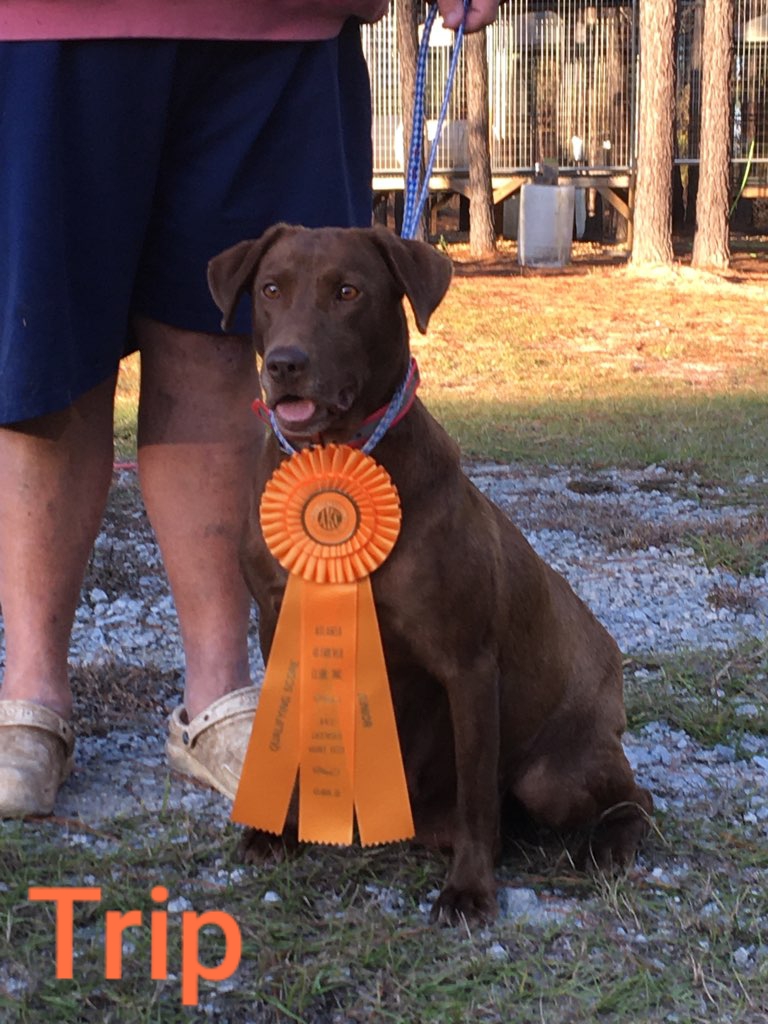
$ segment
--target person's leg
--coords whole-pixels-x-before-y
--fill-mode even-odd
[[[152,220],[134,293],[134,309],[156,323],[149,333],[153,351],[165,360],[156,364],[156,397],[148,389],[143,400],[157,445],[143,432],[141,457],[147,499],[171,581],[181,624],[187,670],[186,707],[173,709],[166,748],[170,766],[235,797],[258,695],[257,687],[246,686],[206,704],[246,680],[245,607],[232,530],[240,532],[251,474],[243,443],[255,458],[254,436],[260,428],[248,409],[258,390],[251,354],[239,366],[228,341],[219,334],[220,314],[205,285],[204,267],[217,253],[243,239],[256,237],[277,220],[314,225],[368,225],[371,220],[370,89],[357,26],[350,22],[337,40],[282,44],[185,41],[180,48],[174,101]],[[234,330],[250,333],[249,303],[241,302]],[[177,332],[159,330],[159,324],[175,324]]]
[[[218,698],[250,683],[247,640],[250,599],[239,569],[239,543],[246,514],[260,425],[250,406],[258,390],[252,345],[244,339],[186,332],[143,317],[136,322],[136,336],[141,352],[141,389],[138,444],[140,481],[147,511],[159,542],[177,610],[185,653],[185,709],[190,720]]]
[[[5,672],[0,692],[0,818],[51,813],[59,787],[71,770],[74,733],[66,721],[71,713],[68,661],[69,639],[86,566],[101,520],[112,473],[112,412],[115,375],[80,396],[69,408],[0,428],[0,602],[4,623],[6,654]]]
[[[76,400],[70,408],[0,429],[0,600],[5,628],[6,664],[0,700],[26,700],[45,705],[67,719],[71,710],[67,660],[70,635],[85,570],[104,510],[112,473],[113,431],[112,412],[115,378],[111,377]]]

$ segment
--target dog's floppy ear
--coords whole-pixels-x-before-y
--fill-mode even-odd
[[[392,274],[411,304],[419,331],[425,334],[430,317],[446,293],[452,276],[452,264],[450,259],[425,242],[403,239],[384,227],[378,226],[371,230],[371,238],[384,257]]]
[[[279,224],[270,228],[257,239],[242,241],[218,254],[208,263],[207,274],[209,288],[214,301],[223,314],[221,325],[224,331],[229,329],[236,306],[241,296],[250,286],[260,261],[267,250],[281,235],[290,230],[287,225]]]

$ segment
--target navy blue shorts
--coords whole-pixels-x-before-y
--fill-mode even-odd
[[[207,261],[219,251],[280,221],[315,226],[367,226],[371,221],[370,87],[356,24],[350,21],[337,39],[310,43],[135,40],[0,43],[0,423],[11,423],[60,409],[114,373],[121,357],[132,348],[131,316],[139,313],[183,329],[217,333],[221,319],[205,284]],[[232,330],[243,334],[249,330],[247,302]]]

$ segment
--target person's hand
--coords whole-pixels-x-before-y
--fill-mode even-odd
[[[467,17],[466,28],[467,32],[477,31],[493,23],[497,17],[500,0],[471,0]],[[464,15],[464,5],[463,0],[438,0],[438,7],[445,26],[450,29],[456,30],[461,25]]]

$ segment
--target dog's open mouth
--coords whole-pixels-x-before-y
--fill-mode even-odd
[[[317,403],[309,399],[291,396],[287,396],[276,403],[274,411],[280,423],[286,428],[301,430],[311,424],[318,411]]]
[[[285,395],[274,402],[273,410],[282,431],[288,436],[307,438],[336,427],[348,411],[353,401],[353,391],[344,389],[338,396],[335,403],[323,403],[310,398],[297,395]]]

